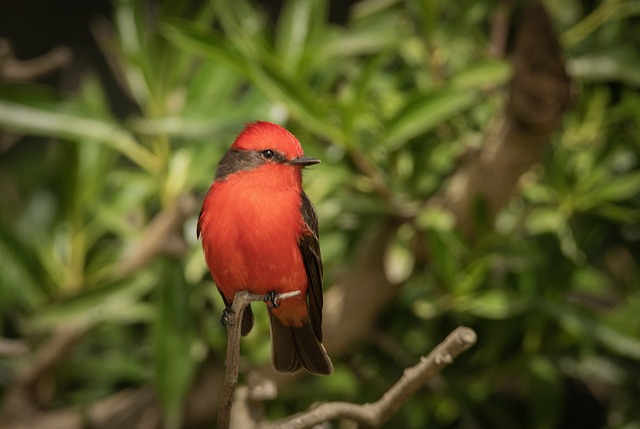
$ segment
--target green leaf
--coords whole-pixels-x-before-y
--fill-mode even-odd
[[[77,141],[89,142],[94,141],[104,144],[119,152],[149,172],[158,172],[160,168],[160,162],[155,155],[139,143],[125,130],[116,124],[103,120],[88,118],[62,112],[53,104],[46,108],[29,106],[0,100],[0,126],[8,130],[33,135],[49,137],[57,137]]]
[[[414,268],[415,258],[414,252],[410,248],[414,233],[408,225],[403,225],[396,230],[395,237],[388,243],[385,254],[384,261],[384,268],[387,279],[392,283],[398,284],[406,280],[411,274]]]
[[[465,266],[464,275],[459,277],[461,278],[455,288],[456,292],[461,293],[471,293],[477,289],[487,280],[491,267],[491,261],[489,257],[483,257],[475,260],[466,267]]]
[[[320,135],[326,136],[331,139],[344,140],[341,132],[327,120],[332,116],[322,101],[322,97],[314,92],[302,79],[283,70],[275,58],[266,58],[262,66],[255,64],[249,65],[249,77],[258,89],[273,100],[283,103],[289,111],[291,115],[307,127]]]
[[[594,332],[597,338],[608,348],[618,354],[628,357],[637,361],[640,360],[640,340],[636,334],[628,334],[609,326],[603,325],[598,325]]]
[[[626,323],[622,326],[610,326],[605,322],[591,314],[586,312],[580,311],[575,307],[562,303],[552,303],[548,301],[543,304],[543,308],[556,318],[564,329],[578,338],[589,338],[598,342],[613,352],[626,357],[636,360],[640,360],[640,340],[637,332],[626,332],[625,329],[632,330],[635,328],[629,328]]]
[[[568,64],[571,75],[589,82],[609,82],[616,81],[636,88],[640,87],[640,61],[638,61],[637,50],[637,46],[624,46],[605,52],[591,53],[570,60]]]
[[[541,356],[533,356],[526,367],[526,381],[530,410],[529,414],[533,419],[531,427],[542,429],[552,429],[558,427],[561,410],[563,391],[563,385],[561,376],[556,366],[545,357]]]
[[[275,46],[276,53],[284,65],[289,69],[297,70],[303,52],[310,28],[311,21],[314,10],[313,4],[318,2],[314,0],[299,0],[285,2],[281,13],[278,20],[278,25],[276,33]]]
[[[411,307],[412,312],[419,318],[426,320],[430,320],[435,318],[448,311],[449,309],[447,302],[432,302],[431,300],[423,299],[413,300]]]
[[[617,177],[612,178],[588,194],[583,198],[586,200],[581,208],[594,206],[604,202],[617,202],[628,199],[633,197],[640,196],[640,171],[636,171]]]
[[[640,208],[636,209],[613,204],[601,204],[594,208],[594,212],[603,217],[610,219],[615,222],[626,223],[636,223],[640,222]]]
[[[453,77],[449,83],[451,87],[459,90],[463,89],[470,90],[480,89],[489,86],[497,86],[505,84],[511,76],[512,68],[509,62],[496,60],[488,60],[474,64]]]
[[[471,295],[462,296],[456,299],[454,303],[456,310],[468,313],[478,317],[495,320],[502,320],[524,311],[528,306],[528,300],[521,298],[517,299],[505,290],[499,289],[492,289],[479,293],[475,293]]]
[[[472,106],[477,100],[477,93],[470,91],[463,91],[450,88],[429,94],[410,103],[390,122],[382,139],[385,145],[391,148],[397,148],[409,140],[431,130],[442,123]]]
[[[442,208],[434,206],[428,206],[420,212],[416,220],[418,226],[424,230],[431,229],[443,231],[452,231],[455,225],[455,219],[451,212],[442,209]]]
[[[238,72],[244,74],[246,65],[240,55],[232,50],[227,40],[220,34],[209,28],[194,24],[187,21],[175,19],[167,19],[160,25],[160,32],[164,36],[177,47],[202,56],[212,59],[232,68]]]
[[[140,303],[142,297],[150,291],[154,285],[153,276],[149,271],[141,274],[94,288],[88,288],[53,305],[42,309],[30,319],[28,326],[30,330],[48,332],[58,326],[74,326],[89,329],[97,324],[108,320],[112,321],[127,322],[145,320],[149,318],[149,309]]]
[[[526,228],[533,234],[556,233],[566,226],[567,219],[565,215],[556,208],[540,207],[535,207],[528,215],[526,219]]]
[[[581,267],[578,267],[572,275],[571,282],[571,289],[577,291],[587,294],[591,296],[605,300],[609,297],[613,287],[612,280],[601,271],[591,266],[585,266]]]
[[[222,37],[209,30],[204,30],[199,27],[174,21],[167,21],[162,28],[166,37],[178,45],[209,58],[221,61],[245,75],[256,87],[260,91],[274,102],[282,103],[293,117],[311,130],[319,134],[335,140],[343,141],[344,137],[338,128],[334,127],[329,120],[331,114],[321,99],[303,79],[286,69],[277,58],[264,50],[248,53],[241,48],[230,44]]]
[[[185,281],[181,265],[176,261],[164,259],[161,269],[163,273],[161,282],[156,290],[155,300],[157,307],[156,319],[153,328],[153,333],[156,369],[155,374],[155,383],[161,399],[165,416],[165,429],[176,429],[180,427],[185,396],[188,390],[194,367],[190,352],[194,338],[194,328],[189,305],[189,288]]]
[[[464,252],[464,248],[462,244],[452,231],[440,230],[432,230],[427,231],[426,235],[429,246],[429,253],[432,259],[432,267],[439,280],[443,282],[450,289],[455,289],[458,279],[458,273],[462,270],[461,256]]]

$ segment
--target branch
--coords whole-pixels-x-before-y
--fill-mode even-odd
[[[68,65],[73,58],[73,54],[70,48],[62,46],[55,47],[46,53],[39,57],[27,60],[21,60],[15,57],[12,45],[7,39],[0,38],[0,80],[11,82],[25,82],[34,80],[56,71]]]
[[[301,429],[339,418],[346,418],[357,422],[367,427],[375,428],[380,427],[391,419],[408,401],[425,382],[451,363],[457,356],[471,347],[476,343],[477,335],[472,329],[465,327],[458,327],[427,356],[422,358],[418,364],[405,370],[403,376],[376,402],[362,405],[340,402],[325,403],[311,410],[278,421],[261,424],[259,429]]]
[[[222,392],[219,403],[218,414],[218,429],[228,429],[230,425],[231,410],[238,380],[238,366],[241,336],[242,317],[245,309],[251,302],[260,301],[264,301],[264,295],[251,294],[246,291],[238,291],[235,296],[231,308],[232,313],[228,315],[227,327],[228,333],[227,350],[227,354],[225,362],[226,368]],[[280,294],[275,297],[273,301],[278,301],[301,295],[300,291]]]

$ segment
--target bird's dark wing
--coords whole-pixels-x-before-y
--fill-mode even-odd
[[[313,205],[305,193],[302,191],[302,198],[301,211],[306,228],[298,243],[307,274],[308,280],[308,285],[307,290],[309,317],[311,326],[318,341],[322,341],[322,333],[321,329],[322,321],[323,295],[322,284],[323,286],[323,270],[318,235],[318,219]]]

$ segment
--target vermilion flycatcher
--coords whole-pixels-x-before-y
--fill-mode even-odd
[[[321,329],[323,301],[322,286],[323,272],[318,237],[318,221],[313,205],[302,189],[302,168],[319,163],[317,159],[305,157],[299,141],[284,128],[270,122],[257,122],[247,125],[219,163],[214,180],[205,198],[198,222],[197,233],[201,238],[206,262],[228,311],[236,292],[242,290],[268,297],[272,342],[272,361],[276,371],[293,372],[302,367],[314,374],[331,374],[333,366],[323,346]],[[253,325],[252,309],[248,306],[243,316],[242,335],[248,334]],[[294,291],[302,291],[299,296],[275,302],[275,295]]]

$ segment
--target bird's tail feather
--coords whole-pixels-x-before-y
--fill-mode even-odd
[[[332,363],[323,346],[316,337],[307,319],[300,327],[283,325],[274,315],[270,313],[271,330],[272,340],[272,360],[274,368],[278,371],[283,372],[294,372],[303,367],[311,373],[321,375],[328,375],[332,373],[333,369]]]

